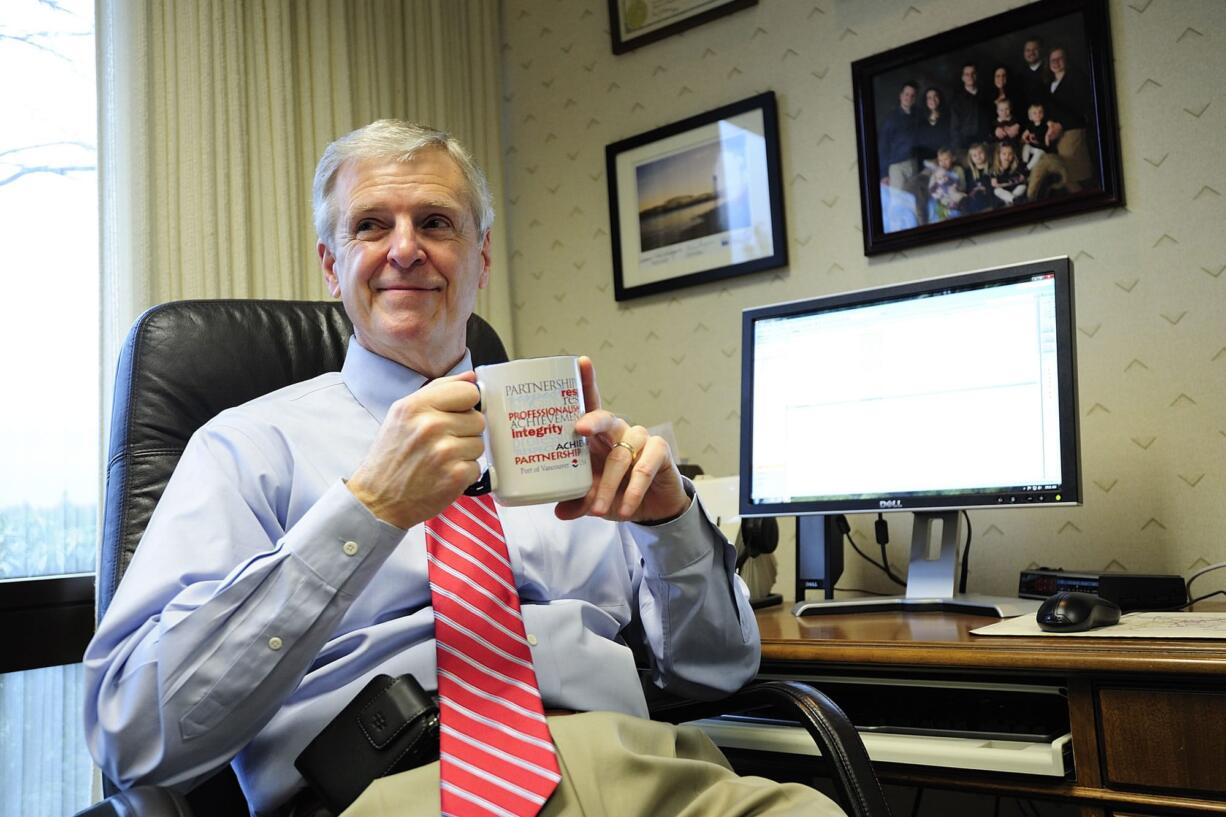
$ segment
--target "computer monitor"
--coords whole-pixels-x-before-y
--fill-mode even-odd
[[[1033,601],[956,596],[954,586],[960,510],[1075,505],[1081,502],[1072,262],[1057,258],[750,309],[743,313],[740,494],[739,509],[743,516],[912,511],[915,515],[906,596],[889,600],[797,601],[797,614],[869,609],[948,610],[1008,615],[1034,610]],[[928,540],[938,519],[942,526],[941,548],[934,556]]]

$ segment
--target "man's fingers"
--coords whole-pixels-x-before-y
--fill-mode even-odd
[[[588,438],[597,437],[603,443],[611,445],[621,438],[629,426],[625,421],[609,412],[602,410],[590,411],[578,420],[575,425],[575,430],[580,434]]]
[[[618,518],[628,519],[634,516],[661,468],[665,465],[670,454],[667,443],[660,437],[650,437],[645,443],[642,451],[631,469],[631,474],[623,493],[622,501],[617,511]]]
[[[647,430],[642,425],[626,428],[624,433],[611,440],[609,450],[606,456],[597,491],[591,510],[597,515],[604,516],[613,511],[620,495],[625,478],[640,455],[649,437]]]
[[[474,409],[462,412],[446,413],[446,418],[449,425],[449,432],[455,436],[471,439],[475,438],[479,445],[486,426],[485,417]]]
[[[484,452],[484,442],[480,436],[457,436],[452,439],[450,452],[453,456],[448,459],[476,462]]]
[[[456,488],[457,496],[470,486],[479,481],[481,477],[481,469],[476,461],[465,460],[453,464],[452,474]],[[454,498],[450,501],[454,502]]]
[[[584,407],[587,412],[592,412],[601,409],[601,402],[594,369],[594,364],[588,356],[579,356],[578,361],[582,390],[584,398]]]
[[[480,440],[486,426],[484,416],[472,409],[454,410],[441,409],[431,406],[394,406],[388,417],[388,424],[392,430],[388,439],[398,446],[402,445],[417,446],[429,440],[438,440],[448,436]]]
[[[587,516],[594,500],[595,494],[595,486],[584,497],[560,502],[555,506],[555,515],[561,520],[572,520]]]
[[[604,515],[616,499],[617,492],[630,460],[629,452],[619,446],[615,447],[621,454],[613,453],[614,443],[626,436],[631,427],[624,420],[606,411],[598,410],[586,414],[576,424],[576,430],[589,439],[594,468],[592,489],[583,497],[558,503],[554,511],[559,518],[565,520],[576,519],[590,514]]]
[[[425,405],[443,411],[461,412],[471,410],[478,404],[479,392],[473,380],[475,376],[470,371],[460,375],[437,379],[429,383],[407,399],[411,399],[420,405]]]

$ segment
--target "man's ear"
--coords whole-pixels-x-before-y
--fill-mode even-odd
[[[487,230],[484,236],[481,249],[482,269],[481,275],[478,282],[478,289],[484,289],[488,284],[490,275],[491,263],[491,230]]]
[[[339,280],[334,270],[335,258],[334,254],[328,249],[324,242],[321,241],[317,243],[317,250],[326,285],[330,293],[334,297],[340,297],[340,287]]]

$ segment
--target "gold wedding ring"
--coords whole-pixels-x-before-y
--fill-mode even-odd
[[[633,447],[632,445],[625,441],[621,440],[614,444],[614,447],[621,447],[627,450],[630,454],[632,463],[636,462],[638,455],[638,450]]]

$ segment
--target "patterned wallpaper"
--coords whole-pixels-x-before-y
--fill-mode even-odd
[[[1017,571],[1029,565],[1180,573],[1226,558],[1226,155],[1226,92],[1226,4],[1218,0],[1114,0],[1110,4],[1127,207],[1046,222],[870,259],[862,255],[850,61],[1023,4],[993,0],[968,5],[948,0],[764,0],[757,6],[618,57],[611,54],[605,0],[506,0],[503,13],[504,147],[507,199],[500,223],[509,235],[510,275],[518,354],[587,353],[594,358],[606,403],[636,423],[673,422],[683,456],[715,475],[735,474],[738,467],[739,315],[745,307],[1063,254],[1075,258],[1084,506],[1065,509],[1016,509],[975,512],[970,591],[1006,594],[1016,590]],[[785,268],[620,304],[613,300],[604,147],[611,142],[767,90],[778,94],[790,264]],[[848,552],[848,585],[888,590],[883,578]],[[909,517],[892,518],[891,563],[905,562]],[[874,549],[870,515],[852,518],[859,542]],[[780,589],[791,596],[791,556],[780,550]],[[1201,593],[1224,585],[1224,579],[1205,577],[1194,588]]]

